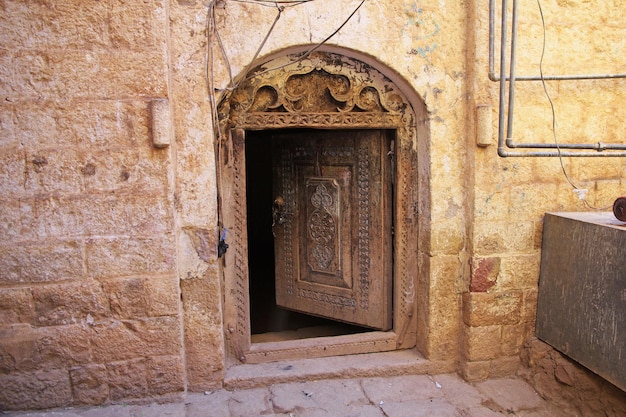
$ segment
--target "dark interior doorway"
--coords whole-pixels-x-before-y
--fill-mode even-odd
[[[275,288],[275,273],[274,240],[272,230],[272,207],[274,196],[272,188],[272,138],[273,130],[263,130],[259,131],[247,131],[245,144],[246,162],[246,193],[247,201],[250,319],[252,342],[287,340],[314,337],[343,335],[372,331],[370,329],[284,309],[276,305]],[[294,129],[290,132],[297,138],[300,135],[306,135],[309,129]]]

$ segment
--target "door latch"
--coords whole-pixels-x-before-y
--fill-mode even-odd
[[[285,203],[282,196],[275,197],[272,207],[272,227],[276,226],[277,224],[280,225],[284,224],[285,220],[285,216],[284,207]]]

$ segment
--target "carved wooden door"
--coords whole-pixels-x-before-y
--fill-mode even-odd
[[[276,299],[278,305],[288,309],[380,330],[389,330],[392,325],[391,287],[392,283],[392,194],[390,154],[393,157],[391,132],[382,130],[290,130],[276,133],[273,138],[273,189],[274,193],[273,226],[275,253]]]

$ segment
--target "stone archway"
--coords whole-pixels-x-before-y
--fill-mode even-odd
[[[381,72],[367,63],[338,53],[317,51],[312,53],[291,54],[267,61],[253,68],[238,85],[221,100],[219,108],[218,173],[221,225],[227,230],[229,247],[223,261],[224,291],[224,323],[228,350],[231,356],[243,362],[260,362],[285,358],[323,356],[412,348],[418,344],[418,315],[425,307],[419,308],[418,281],[418,266],[419,219],[418,210],[426,205],[418,197],[418,137],[425,127],[417,121],[414,107],[400,88]],[[295,129],[331,130],[352,129],[375,129],[392,131],[395,156],[393,166],[393,221],[392,330],[375,331],[351,335],[331,337],[313,342],[297,341],[258,345],[251,343],[250,332],[248,277],[248,259],[245,146],[246,132],[273,129]],[[362,280],[367,289],[368,280],[377,278],[367,276]]]

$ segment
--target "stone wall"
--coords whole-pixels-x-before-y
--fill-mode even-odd
[[[543,214],[550,211],[587,211],[597,208],[609,210],[615,198],[626,193],[626,160],[622,158],[496,158],[497,115],[499,84],[488,80],[488,13],[486,3],[472,2],[470,14],[473,27],[468,38],[468,115],[484,104],[492,108],[493,134],[491,146],[479,147],[470,133],[467,137],[468,202],[471,221],[467,223],[469,262],[463,299],[462,373],[468,379],[479,379],[513,372],[519,362],[520,349],[527,337],[534,332]],[[546,25],[546,48],[543,63],[543,75],[624,73],[619,58],[624,30],[622,23],[625,17],[624,2],[543,0],[541,4]],[[546,81],[546,86],[555,107],[557,140],[561,143],[623,143],[626,128],[619,122],[626,85],[623,80]],[[540,81],[518,81],[516,85],[513,139],[518,143],[554,143],[551,107]],[[539,76],[544,29],[536,0],[519,0],[519,24],[516,76]],[[496,2],[495,73],[499,75],[500,2]],[[579,188],[588,190],[586,201],[580,200],[569,181]],[[475,117],[468,117],[468,132],[476,133]]]
[[[0,3],[0,31],[1,35],[0,172],[0,408],[36,408],[124,401],[132,398],[175,395],[185,389],[177,267],[177,239],[175,228],[172,148],[156,149],[152,143],[150,101],[169,96],[167,3],[159,2],[8,1]]]
[[[620,416],[626,414],[626,393],[610,383],[560,353],[536,338],[532,337],[527,340],[522,349],[521,356],[523,366],[520,370],[519,374],[528,381],[543,398],[563,410],[565,414],[584,417],[607,416]]]
[[[231,76],[241,75],[259,51],[259,59],[296,47],[317,45],[341,26],[360,1],[319,0],[281,9],[248,2],[220,1],[211,14],[204,1],[192,0],[9,1],[0,1],[0,344],[0,408],[32,408],[128,401],[140,398],[177,396],[186,389],[201,390],[220,385],[230,358],[224,350],[221,275],[216,253],[218,235],[216,165],[210,86],[228,88]],[[524,340],[533,333],[543,213],[547,211],[582,211],[590,208],[573,193],[557,158],[499,158],[492,133],[490,146],[476,146],[476,107],[492,108],[492,129],[497,130],[498,85],[488,79],[488,9],[485,1],[439,2],[395,0],[364,3],[350,21],[326,43],[353,51],[403,82],[407,95],[424,103],[429,116],[420,122],[417,150],[421,215],[417,319],[418,349],[429,358],[457,363],[466,379],[481,379],[515,372]],[[544,69],[545,74],[621,72],[626,2],[545,0],[543,6],[549,34]],[[558,138],[563,141],[619,143],[625,135],[626,86],[622,80],[547,82],[557,113]],[[626,192],[626,158],[563,158],[563,166],[577,186],[588,189],[587,203],[604,208]],[[518,83],[514,128],[517,141],[552,141],[550,106],[539,82]],[[520,41],[518,74],[537,74],[541,49],[541,20],[534,0],[520,0]],[[167,98],[164,127],[170,146],[155,147],[151,102]],[[209,50],[206,28],[219,30],[222,49],[214,36]],[[258,51],[272,24],[273,31]]]

